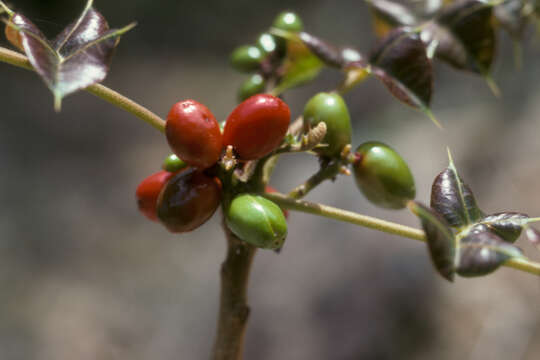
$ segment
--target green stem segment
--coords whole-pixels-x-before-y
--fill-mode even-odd
[[[130,99],[122,95],[115,91],[100,84],[95,84],[86,88],[85,90],[94,95],[101,98],[118,107],[138,117],[163,133],[165,129],[165,121],[161,118],[149,110]],[[32,66],[24,55],[8,49],[0,47],[0,61],[29,70],[33,70]]]
[[[326,166],[324,166],[316,173],[312,176],[304,183],[300,185],[291,191],[288,196],[293,199],[299,199],[303,197],[308,194],[311,190],[326,180],[335,178],[339,173],[340,169],[342,165],[340,161],[336,161]]]
[[[266,193],[261,195],[273,201],[281,207],[292,210],[303,212],[357,225],[392,234],[424,242],[426,241],[425,234],[422,230],[417,229],[372,217],[336,208],[330,206],[293,199],[282,194],[276,193]],[[540,263],[535,262],[522,258],[511,258],[503,265],[505,266],[540,276]]]
[[[220,306],[217,332],[211,360],[241,360],[243,350],[244,336],[249,315],[250,309],[247,303],[247,294],[249,275],[252,263],[256,252],[256,248],[249,244],[238,239],[228,228],[224,221],[223,226],[227,239],[228,248],[226,258],[222,265],[221,272],[221,287]]]

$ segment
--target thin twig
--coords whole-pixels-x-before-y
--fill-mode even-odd
[[[281,207],[288,209],[316,215],[354,224],[407,238],[424,242],[426,241],[425,233],[421,230],[395,223],[329,206],[291,198],[279,193],[264,193],[263,196],[273,201]],[[512,258],[503,264],[505,266],[540,276],[540,263],[535,262],[524,258]]]
[[[165,125],[165,121],[154,113],[130,99],[119,93],[111,89],[100,84],[95,84],[86,88],[85,90],[94,95],[99,97],[120,108],[138,117],[160,131],[164,133]],[[0,61],[29,70],[34,70],[32,66],[29,62],[26,56],[11,50],[1,47],[0,48]]]

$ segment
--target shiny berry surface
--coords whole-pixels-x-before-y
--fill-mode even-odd
[[[257,195],[246,194],[242,194],[233,199],[227,211],[226,221],[227,225],[232,232],[242,240],[260,248],[271,249],[277,249],[283,246],[287,233],[287,225],[286,220],[279,206],[267,199]]]
[[[164,170],[170,172],[177,172],[187,167],[188,165],[175,154],[170,154],[172,155],[167,156],[163,163],[162,168]]]
[[[184,100],[173,105],[167,117],[166,128],[166,136],[169,144],[174,153],[187,164],[193,166],[203,169],[211,166],[217,162],[221,153],[222,147],[222,137],[219,125],[214,116],[207,107],[193,100]]]
[[[410,170],[404,159],[393,149],[384,143],[376,142],[368,142],[359,146],[356,151],[357,160],[353,165],[355,179],[358,187],[369,201],[381,207],[393,209],[405,208],[407,201],[415,199],[416,192],[414,179]]]
[[[310,127],[312,128],[321,122],[325,122],[327,128],[327,132],[322,142],[328,146],[317,150],[319,153],[328,157],[334,157],[339,156],[344,146],[351,143],[351,137],[352,131],[350,117],[346,103],[340,95],[336,93],[329,93],[321,92],[310,99],[306,105],[303,113],[304,121],[304,126],[306,130]]]
[[[258,69],[263,58],[264,58],[265,54],[259,47],[251,45],[245,45],[237,48],[233,51],[230,57],[230,62],[233,68],[239,71],[244,72],[250,72]]]
[[[290,11],[286,11],[279,14],[274,20],[273,27],[277,28],[281,30],[289,31],[294,32],[298,32],[302,31],[303,27],[303,23],[299,16],[295,13]]]
[[[219,181],[215,178],[210,177],[199,170],[191,168],[179,173],[172,177],[162,191],[158,199],[157,212],[158,217],[168,230],[174,233],[180,233],[192,231],[206,222],[213,214],[219,205],[221,196],[221,187]]]
[[[264,92],[266,87],[266,83],[263,77],[258,74],[254,74],[244,81],[240,87],[238,91],[238,95],[237,95],[239,102],[241,102],[254,95]]]
[[[149,219],[153,221],[158,221],[156,210],[157,202],[160,192],[167,182],[173,175],[173,173],[166,171],[160,171],[151,175],[143,180],[136,189],[136,197],[139,210]]]
[[[257,159],[269,153],[278,147],[286,134],[290,120],[290,110],[287,104],[278,98],[267,94],[259,94],[249,98],[237,106],[228,117],[225,126],[223,134],[223,141],[225,146],[232,145],[241,160],[252,160]]]

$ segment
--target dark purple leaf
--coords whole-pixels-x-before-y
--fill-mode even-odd
[[[410,32],[404,28],[399,28],[394,30],[378,44],[370,58],[373,74],[383,82],[391,93],[399,100],[415,108],[422,110],[430,115],[429,108],[432,93],[433,81],[432,65],[426,54],[426,49],[423,43],[417,34]]]
[[[482,231],[482,224],[477,230],[472,232],[461,240],[458,247],[457,273],[462,276],[467,277],[483,276],[493,272],[505,262],[512,258],[523,256],[522,251],[515,246],[504,241],[492,232],[486,231]]]
[[[431,209],[418,202],[411,202],[409,206],[410,210],[419,218],[426,235],[429,253],[436,270],[447,280],[453,281],[455,270],[455,266],[456,246],[455,237],[451,229],[445,220],[441,216]]]
[[[504,213],[497,213],[486,217],[480,220],[479,223],[486,225],[491,232],[497,235],[503,240],[507,242],[513,243],[517,240],[526,224],[529,222],[529,217],[525,214],[513,212],[506,212]]]
[[[433,23],[426,27],[422,33],[422,39],[426,44],[435,45],[435,56],[461,70],[467,70],[484,75],[489,74],[495,53],[496,40],[493,22],[493,7],[486,2],[475,0],[466,0],[456,2],[444,8],[442,12]]]
[[[417,20],[414,14],[407,8],[401,4],[386,0],[368,0],[368,1],[373,18],[375,34],[379,37],[384,37],[393,29],[400,26],[412,26],[416,24]]]
[[[33,23],[20,14],[15,14],[12,20],[15,28],[20,34],[24,50],[36,72],[40,75],[55,96],[55,107],[60,108],[61,99],[67,95],[101,81],[106,77],[114,50],[118,43],[120,36],[134,26],[133,24],[119,30],[110,30],[106,20],[92,6],[92,0],[89,0],[81,16],[60,33],[53,42],[49,42]]]
[[[344,66],[345,62],[340,52],[337,48],[330,44],[324,41],[317,37],[305,32],[298,33],[300,39],[309,50],[328,66],[340,68]]]
[[[469,186],[465,184],[459,176],[452,160],[450,156],[450,165],[436,177],[432,185],[431,200],[431,207],[437,212],[443,216],[450,226],[458,228],[475,223],[483,217],[483,213],[478,207],[473,194]]]

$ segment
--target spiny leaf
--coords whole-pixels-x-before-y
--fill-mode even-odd
[[[411,32],[405,28],[398,28],[389,33],[378,45],[375,49],[370,58],[370,63],[372,67],[372,73],[384,83],[388,89],[396,98],[404,103],[424,112],[440,127],[430,112],[429,107],[432,93],[433,81],[432,65],[426,54],[426,49],[418,34]]]
[[[381,38],[385,36],[393,29],[400,26],[412,26],[418,22],[414,14],[407,8],[401,4],[386,0],[366,0],[370,8],[372,14],[374,30],[376,35]]]
[[[469,186],[465,184],[459,176],[449,151],[449,166],[436,177],[432,185],[431,200],[431,207],[443,216],[450,226],[458,228],[475,223],[483,217],[483,213],[478,207],[473,194]]]
[[[410,202],[408,206],[411,211],[419,218],[426,235],[429,253],[436,270],[447,280],[453,281],[455,270],[455,266],[456,246],[455,237],[447,222],[438,213],[418,202]]]
[[[90,0],[79,18],[60,33],[52,42],[48,41],[38,28],[29,20],[20,14],[14,14],[10,25],[20,34],[24,50],[31,64],[54,94],[55,98],[55,107],[59,111],[62,98],[76,91],[101,81],[106,77],[113,53],[121,35],[134,27],[134,23],[118,30],[111,30],[103,16],[92,7],[92,0]]]
[[[482,276],[493,272],[510,258],[520,257],[524,256],[519,248],[504,241],[492,232],[484,231],[479,227],[478,231],[473,231],[467,236],[461,239],[459,244],[457,272],[460,276],[469,277]]]
[[[422,40],[428,44],[436,42],[435,56],[440,59],[461,70],[467,70],[487,76],[489,74],[495,53],[496,38],[493,23],[493,6],[486,2],[478,0],[465,0],[456,2],[444,8],[439,16],[422,31]]]

